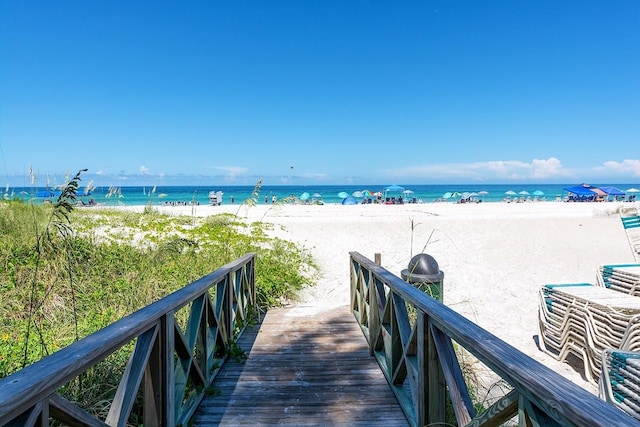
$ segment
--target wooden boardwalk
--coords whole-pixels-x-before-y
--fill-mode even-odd
[[[195,426],[238,425],[303,425],[386,426],[407,426],[408,422],[374,358],[369,354],[366,340],[347,306],[319,313],[312,307],[295,307],[270,310],[259,325],[245,332],[239,341],[249,358],[243,363],[228,359],[214,382],[214,394],[204,398],[193,418]]]

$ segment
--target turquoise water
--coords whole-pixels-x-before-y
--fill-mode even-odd
[[[96,187],[89,196],[83,196],[82,200],[87,201],[92,198],[98,203],[110,206],[126,205],[130,206],[187,203],[209,204],[208,195],[209,191],[223,191],[223,205],[232,203],[239,204],[251,197],[254,190],[254,186],[184,186],[152,187],[131,186],[117,188],[115,192],[108,187]],[[525,190],[532,199],[534,192],[540,191],[545,194],[538,199],[550,201],[568,195],[566,188],[581,184],[504,184],[482,185],[400,185],[413,193],[404,194],[400,191],[388,191],[386,197],[402,197],[406,200],[416,199],[425,203],[439,200],[447,193],[478,193],[477,198],[483,202],[501,202],[505,199],[507,190],[517,194]],[[277,186],[263,185],[259,192],[258,204],[271,203],[274,196],[278,201],[291,196],[298,198],[305,192],[309,194],[309,202],[315,193],[320,194],[324,203],[340,204],[342,199],[337,193],[344,192],[350,195],[367,189],[373,193],[385,191],[385,186],[374,185],[288,186]],[[41,201],[38,195],[44,188],[9,188],[6,196]],[[630,184],[593,184],[598,187],[613,186],[624,191],[630,188],[640,188],[640,182]],[[449,202],[459,201],[460,196],[445,199]],[[362,197],[356,197],[357,202],[362,202]]]

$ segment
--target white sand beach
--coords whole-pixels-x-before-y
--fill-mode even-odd
[[[596,388],[582,378],[581,372],[546,355],[537,348],[534,338],[538,333],[537,305],[541,286],[551,283],[595,282],[597,267],[602,264],[635,262],[619,217],[615,212],[621,203],[579,203],[540,202],[536,203],[493,203],[467,204],[437,203],[397,205],[289,205],[281,206],[263,205],[247,208],[238,205],[158,207],[159,212],[203,216],[224,212],[236,214],[251,221],[261,221],[274,224],[274,235],[297,243],[311,250],[321,270],[321,278],[315,288],[306,290],[301,296],[301,314],[349,304],[349,251],[357,251],[373,260],[375,252],[381,254],[382,266],[399,276],[413,255],[426,251],[435,258],[444,274],[444,303],[526,354],[594,393]],[[140,209],[144,207],[129,207],[125,209]]]

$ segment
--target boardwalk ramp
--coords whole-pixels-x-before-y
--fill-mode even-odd
[[[209,395],[201,403],[192,420],[195,426],[279,425],[314,426],[319,425],[370,426],[407,426],[408,422],[375,359],[369,353],[367,342],[347,306],[325,311],[312,307],[288,307],[269,310],[261,322],[243,334],[238,343],[245,352],[246,360],[229,359],[218,374]]]

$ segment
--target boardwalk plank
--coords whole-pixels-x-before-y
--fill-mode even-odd
[[[365,339],[347,306],[332,310],[303,316],[302,308],[286,308],[270,310],[259,325],[243,335],[237,344],[247,352],[248,358],[243,364],[233,360],[227,361],[214,382],[214,395],[208,396],[203,400],[193,418],[194,426],[263,425],[285,425],[406,426],[408,423],[374,358],[370,356]]]

